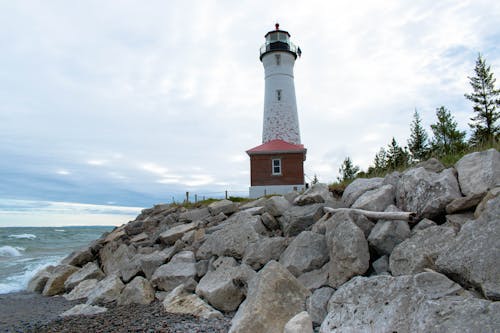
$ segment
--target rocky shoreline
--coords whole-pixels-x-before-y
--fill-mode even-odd
[[[383,178],[357,179],[346,188],[341,198],[334,197],[325,184],[317,184],[305,192],[263,198],[244,204],[221,200],[204,207],[190,209],[171,205],[158,205],[144,211],[134,220],[104,235],[86,248],[71,254],[58,265],[39,272],[29,283],[29,290],[48,296],[58,295],[80,304],[59,315],[64,317],[38,329],[48,331],[78,328],[99,331],[122,329],[141,331],[189,332],[272,333],[310,333],[314,330],[323,333],[359,331],[438,332],[500,331],[500,154],[494,148],[487,151],[466,155],[451,168],[445,168],[439,161],[431,159],[401,173],[395,172]]]

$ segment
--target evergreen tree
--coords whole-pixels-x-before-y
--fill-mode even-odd
[[[383,147],[382,147],[376,155],[374,161],[374,169],[378,171],[385,170],[387,167],[387,153]]]
[[[359,166],[354,166],[350,158],[346,157],[341,166],[339,169],[339,174],[340,174],[337,178],[339,182],[354,179],[356,175],[359,171],[360,170]]]
[[[318,179],[316,174],[314,174],[314,177],[311,183],[313,184],[313,185],[318,183],[319,181],[319,179]]]
[[[454,120],[450,112],[443,106],[436,109],[436,114],[438,121],[434,124],[430,125],[433,133],[433,139],[431,143],[433,152],[439,156],[446,154],[459,152],[465,148],[465,144],[464,140],[465,136],[465,131],[459,131],[457,128],[457,124]]]
[[[487,66],[485,61],[479,53],[474,70],[476,76],[468,77],[473,90],[472,94],[465,94],[465,97],[474,103],[473,108],[475,116],[471,118],[472,122],[469,125],[473,131],[471,139],[471,142],[475,144],[482,142],[492,142],[498,139],[500,132],[500,125],[495,124],[500,117],[500,112],[496,109],[500,107],[500,90],[494,88],[496,80],[493,76],[490,66]]]
[[[387,168],[393,170],[399,167],[408,165],[409,159],[410,158],[409,153],[405,148],[400,147],[394,137],[393,137],[390,144],[388,145],[387,154]]]
[[[427,142],[428,138],[427,134],[421,123],[421,119],[419,114],[416,109],[415,109],[411,126],[411,131],[410,138],[408,141],[408,147],[414,161],[421,161],[427,156],[428,150],[428,146]]]

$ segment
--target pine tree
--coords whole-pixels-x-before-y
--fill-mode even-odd
[[[383,147],[382,147],[376,155],[374,161],[374,169],[377,171],[381,171],[386,169],[387,167],[387,153]]]
[[[425,130],[422,126],[420,116],[416,109],[415,109],[411,126],[411,131],[410,138],[408,141],[408,147],[414,161],[421,161],[427,156],[428,152],[428,146],[427,142],[428,138],[427,134]]]
[[[354,179],[356,175],[359,171],[360,170],[359,166],[354,166],[350,158],[346,157],[341,166],[339,169],[339,174],[340,174],[337,178],[339,182]]]
[[[394,137],[393,137],[390,144],[388,145],[387,154],[387,168],[393,170],[399,167],[408,165],[409,159],[409,152],[404,148],[400,147]]]
[[[318,179],[316,174],[314,174],[314,177],[311,183],[313,184],[313,185],[318,183],[319,181],[319,179]]]
[[[472,122],[469,125],[473,131],[471,141],[474,144],[485,142],[492,142],[499,139],[500,131],[500,125],[496,124],[500,116],[500,112],[496,109],[500,107],[500,90],[494,88],[496,80],[493,76],[490,66],[487,66],[485,61],[479,53],[474,69],[475,76],[468,77],[473,90],[472,94],[464,94],[466,98],[474,103],[473,109],[476,114],[471,118]]]
[[[438,121],[434,124],[430,125],[433,133],[433,138],[431,144],[433,153],[441,156],[446,154],[459,152],[465,148],[465,144],[464,140],[465,136],[465,131],[459,131],[457,128],[457,124],[450,112],[443,106],[436,109],[436,114]]]

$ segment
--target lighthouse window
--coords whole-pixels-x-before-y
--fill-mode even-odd
[[[281,55],[279,54],[275,54],[276,64],[278,66],[280,65],[281,57]]]
[[[272,175],[281,175],[281,159],[277,158],[276,159],[272,159]]]
[[[276,90],[276,95],[277,101],[281,101],[282,94],[282,90]]]

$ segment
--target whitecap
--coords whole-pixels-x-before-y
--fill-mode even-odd
[[[27,288],[28,283],[34,275],[42,269],[50,265],[54,265],[58,263],[61,258],[57,257],[49,257],[40,262],[36,263],[27,266],[24,272],[14,275],[8,277],[2,281],[0,281],[0,294],[15,292],[23,290]]]
[[[1,246],[0,249],[0,256],[9,257],[14,257],[21,256],[21,254],[18,249],[14,248],[16,247],[6,246]]]
[[[26,239],[33,239],[37,237],[37,236],[33,234],[29,234],[26,233],[22,234],[13,234],[8,236],[8,238]]]
[[[59,232],[65,232],[65,230],[63,229],[54,229],[54,231]]]

